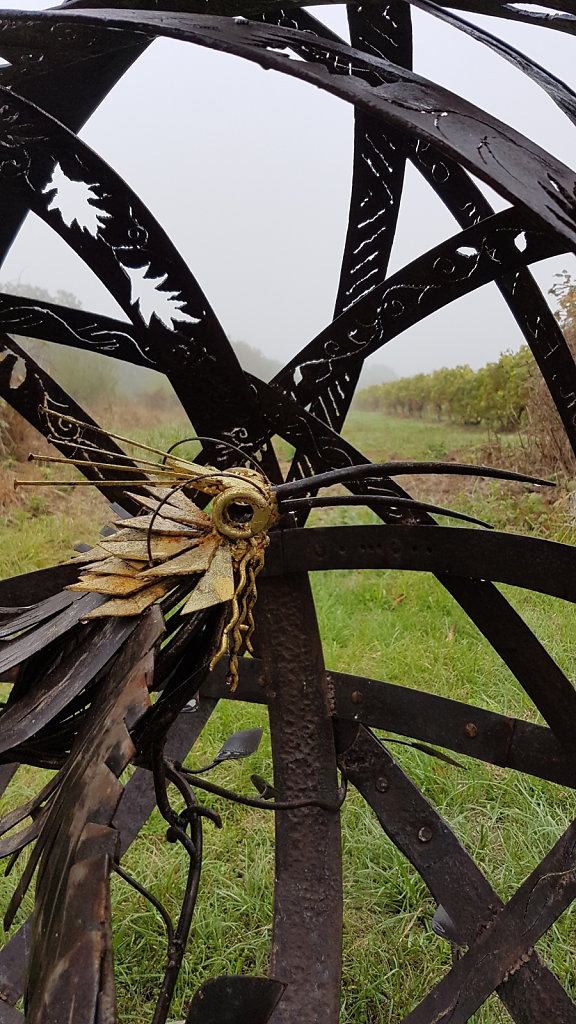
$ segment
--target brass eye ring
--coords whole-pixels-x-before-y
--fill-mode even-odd
[[[267,530],[278,518],[275,502],[272,496],[267,497],[259,492],[249,483],[239,483],[214,497],[212,505],[212,519],[219,532],[234,540],[248,539]],[[245,522],[236,522],[229,516],[229,509],[233,504],[246,505],[251,511],[251,517]]]

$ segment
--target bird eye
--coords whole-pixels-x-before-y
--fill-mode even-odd
[[[232,501],[227,507],[226,512],[229,519],[233,522],[239,524],[246,524],[251,520],[254,514],[254,508],[249,504]]]
[[[235,540],[246,539],[265,532],[278,518],[275,499],[258,491],[248,482],[240,482],[213,498],[212,519],[217,529],[223,534]]]

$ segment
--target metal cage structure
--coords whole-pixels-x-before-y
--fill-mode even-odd
[[[113,7],[70,0],[55,10],[0,13],[0,252],[5,256],[30,210],[56,232],[98,277],[125,313],[125,321],[9,294],[0,295],[0,394],[111,500],[120,522],[103,555],[114,579],[106,593],[94,548],[69,563],[0,582],[0,668],[14,683],[0,718],[0,781],[5,788],[21,763],[53,771],[38,797],[0,821],[0,855],[12,858],[34,843],[5,918],[10,923],[37,868],[34,914],[0,950],[0,1024],[112,1024],[116,1021],[109,876],[157,803],[167,821],[169,836],[191,855],[188,884],[153,1022],[166,1022],[196,899],[205,814],[195,792],[219,788],[181,765],[219,700],[240,699],[267,705],[274,763],[274,795],[251,801],[274,810],[276,851],[274,909],[269,978],[219,977],[191,993],[187,1024],[338,1024],[341,971],[342,878],[339,812],[349,783],[373,809],[384,833],[423,879],[441,910],[436,924],[467,950],[404,1020],[408,1024],[461,1024],[495,992],[513,1020],[525,1024],[576,1022],[576,1006],[534,947],[576,896],[576,821],[564,833],[505,906],[452,829],[373,732],[376,727],[467,755],[475,758],[574,788],[575,686],[496,585],[503,582],[576,602],[576,553],[566,544],[434,522],[439,509],[410,497],[396,478],[420,472],[491,473],[481,467],[412,463],[372,464],[340,434],[365,359],[415,323],[492,281],[523,332],[576,453],[576,367],[564,335],[529,269],[532,263],[576,249],[576,174],[528,138],[412,69],[412,6],[486,45],[544,90],[572,124],[576,119],[576,95],[553,74],[453,9],[575,33],[575,0],[544,0],[544,6],[492,0],[409,0],[348,5],[349,44],[301,6],[269,0],[169,0]],[[191,271],[158,223],[126,183],[78,137],[82,125],[151,41],[161,36],[217,50],[318,87],[354,106],[354,160],[348,225],[334,317],[268,384],[243,372],[216,314]],[[543,727],[428,693],[326,669],[308,577],[310,571],[364,568],[414,570],[433,574],[491,644],[547,723]],[[169,455],[145,472],[17,342],[19,335],[95,352],[165,373],[204,448],[195,465]],[[425,180],[457,222],[457,233],[391,275],[387,271],[408,161]],[[337,481],[347,490],[331,502],[364,504],[379,516],[379,525],[307,527],[308,510],[331,501],[319,492]],[[134,286],[135,272],[153,282],[174,315],[144,317]],[[86,217],[65,218],[57,203],[58,175],[82,187]],[[143,561],[156,582],[126,584],[147,597],[127,613],[117,576],[134,581]],[[198,596],[215,557],[226,561],[227,583],[209,600]],[[180,574],[172,558],[197,558],[198,534],[212,541],[202,568]],[[283,437],[296,451],[284,481],[271,441]],[[242,732],[222,757],[250,753],[256,738]],[[489,184],[509,205],[496,213],[474,178]],[[239,657],[255,620],[254,657]],[[152,530],[168,520],[172,549]],[[182,795],[185,811],[172,808],[169,785]],[[126,785],[119,779],[128,764],[137,766]],[[194,716],[183,711],[193,698],[199,702]]]

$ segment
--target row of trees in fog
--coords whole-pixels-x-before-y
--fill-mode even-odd
[[[502,353],[499,360],[474,371],[467,365],[440,369],[428,374],[423,373],[364,389],[359,393],[356,407],[368,411],[381,411],[393,415],[415,418],[432,418],[465,425],[483,425],[495,431],[509,431],[517,428],[522,420],[527,404],[533,367],[533,359],[527,346],[523,346],[517,353]]]

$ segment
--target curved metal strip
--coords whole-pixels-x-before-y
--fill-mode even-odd
[[[327,669],[326,684],[331,696],[333,717],[344,722],[350,721],[435,745],[478,760],[551,781],[559,785],[576,789],[576,766],[572,752],[568,753],[559,743],[551,729],[448,698],[377,679],[342,673]],[[259,704],[267,702],[263,688],[262,665],[258,658],[241,658],[239,665],[239,684],[233,695],[225,684],[225,668],[218,666],[202,685],[202,694],[206,699],[215,698],[236,700]]]
[[[94,46],[89,58],[66,67],[66,52],[59,51],[54,61],[50,61],[50,38],[46,36],[40,61],[37,53],[30,53],[30,46],[24,45],[17,54],[2,46],[3,40],[0,30],[0,48],[2,55],[13,61],[13,65],[0,68],[0,84],[11,87],[31,101],[38,104],[73,130],[77,132],[124,73],[149,45],[149,40],[127,35],[110,47],[110,39],[107,35],[108,48],[105,53],[94,53]],[[4,260],[28,211],[27,206],[0,192],[0,265]]]
[[[319,334],[278,373],[271,384],[288,391],[304,405],[309,404],[320,389],[321,394],[338,392],[340,376],[361,367],[364,360],[402,332],[452,301],[499,277],[504,269],[510,271],[558,252],[558,240],[553,236],[527,230],[525,214],[511,207],[459,233],[418,258],[375,288],[369,295],[357,302]]]
[[[357,110],[355,114],[353,172],[347,231],[334,314],[338,316],[362,294],[385,278],[398,216],[408,147],[405,137],[393,129],[385,128],[372,118]],[[409,6],[399,0],[395,0],[384,8],[367,6],[360,8],[347,6],[352,44],[368,52],[411,68],[412,50],[411,20]],[[317,51],[306,43],[310,35],[340,43],[344,41],[308,11],[291,8],[288,12],[273,13],[263,16],[265,23],[298,29],[302,35],[296,53],[305,60],[318,60]],[[343,380],[343,388],[352,392],[356,381]],[[334,69],[338,73],[348,74],[350,70],[339,67]],[[364,267],[372,271],[366,284]],[[374,85],[379,81],[378,76],[372,75]]]
[[[531,350],[564,425],[570,443],[576,454],[576,420],[574,412],[574,402],[576,395],[576,365],[563,333],[534,278],[528,270],[519,268],[494,280]],[[455,162],[437,154],[431,145],[418,143],[414,146],[412,160],[417,168],[451,212],[463,229],[493,215],[494,211],[479,188],[465,171]],[[519,244],[523,244],[519,234]]]
[[[515,4],[507,0],[458,0],[454,2],[446,0],[441,5],[491,17],[498,17],[539,27],[543,27],[576,35],[576,7],[573,0],[547,0],[542,4]]]
[[[490,220],[490,232],[480,225],[456,236],[410,266],[410,274],[394,276],[383,288],[384,302],[393,306],[398,291],[409,300],[416,291],[416,306],[405,310],[404,323],[417,317],[418,308],[432,311],[441,297],[461,295],[472,282],[481,284],[499,267],[493,257],[494,247],[501,258],[508,257],[520,263],[549,251],[547,237],[530,233],[527,247],[521,252],[515,244],[522,222],[518,223],[514,211],[507,210]],[[11,330],[110,354],[129,361],[145,365],[144,355],[138,350],[138,338],[133,328],[121,322],[80,311],[7,296],[0,301],[0,321]],[[287,370],[279,374],[274,385],[267,385],[248,374],[252,392],[257,393],[259,410],[267,426],[259,437],[265,443],[275,432],[291,443],[305,455],[307,474],[367,462],[362,455],[326,424],[313,416],[289,395]],[[457,250],[469,248],[467,243],[475,242],[479,250],[473,267],[464,272],[471,258]],[[438,288],[414,283],[422,280],[425,270],[434,266]],[[293,389],[304,402],[309,392],[308,379],[314,368]],[[386,481],[386,485],[400,496],[405,494],[395,483]],[[455,263],[462,268],[460,275],[448,273]],[[343,316],[348,324],[353,323],[352,310]]]
[[[512,898],[477,939],[474,944],[414,1010],[404,1018],[403,1024],[428,1024],[432,1021],[444,1021],[448,1024],[464,1024],[496,988],[533,956],[534,945],[576,898],[576,872],[574,866],[574,856],[576,848],[576,821],[567,829],[544,859],[527,878]],[[538,1019],[566,1021],[570,1024],[576,1020],[576,1006],[560,1008],[550,993],[544,992],[544,999],[538,998]]]
[[[565,419],[569,418],[565,407],[564,411],[565,415]],[[338,388],[336,388],[335,391],[336,394],[338,394]],[[567,403],[565,402],[564,404],[566,408]],[[521,234],[522,234],[522,232],[518,233]],[[325,401],[327,400],[326,398]]]
[[[531,349],[564,425],[570,443],[576,454],[576,425],[574,413],[574,400],[576,396],[576,366],[563,334],[536,282],[528,271],[519,269],[496,280],[496,284]],[[463,228],[493,215],[493,209],[476,184],[458,164],[437,154],[429,144],[417,142],[413,148],[413,162]],[[414,0],[416,6],[438,17],[493,49],[544,89],[553,100],[572,120],[576,120],[576,96],[565,84],[523,54],[489,34],[426,0]]]
[[[89,594],[83,596],[63,611],[35,629],[11,641],[3,642],[0,646],[0,674],[28,658],[68,632],[90,611],[103,602],[101,595]]]
[[[439,5],[428,0],[403,0],[433,16],[491,49],[543,89],[553,101],[573,123],[576,123],[576,94],[568,85],[523,53],[499,38],[463,19]]]
[[[217,422],[223,438],[233,440],[256,439],[256,449],[262,434],[262,426],[254,398],[231,347],[202,290],[159,225],[145,207],[115,173],[68,129],[22,98],[1,87],[0,138],[3,146],[0,164],[0,182],[51,226],[100,277],[135,325],[138,344],[146,358],[152,358],[168,376],[199,432],[213,435]],[[73,192],[76,202],[73,215],[59,195]]]
[[[563,692],[570,689],[569,681],[519,616],[496,589],[485,583],[481,588],[472,580],[445,577],[442,582],[485,634],[508,666],[528,692],[537,694],[540,678],[547,678],[554,689]],[[341,465],[353,465],[366,460],[345,441],[319,421],[314,419],[294,403],[280,397],[277,391],[253,379],[261,403],[270,422],[277,421],[277,432],[285,436],[307,453],[311,472]],[[405,494],[394,481],[386,484],[400,494]],[[545,717],[554,713],[549,709]]]
[[[573,755],[566,752],[549,728],[427,692],[375,679],[328,671],[328,685],[334,689],[334,717],[358,722],[367,726],[445,748],[459,754],[553,782],[576,789],[576,765]]]
[[[408,145],[402,133],[381,126],[378,121],[360,111],[355,111],[353,174],[347,233],[335,306],[335,318],[386,276],[400,207]],[[412,60],[412,32],[409,6],[397,0],[383,7],[347,5],[351,46],[410,68]],[[352,393],[356,383],[347,382],[347,390]],[[327,35],[320,24],[319,35]]]
[[[162,371],[151,354],[145,354],[139,344],[138,334],[133,325],[101,314],[26,297],[0,292],[0,327],[9,334],[46,341],[108,356],[143,367]]]
[[[150,771],[138,767],[126,785],[112,821],[112,826],[119,834],[120,854],[125,852],[137,836],[142,826],[154,809],[156,802],[153,779]],[[25,973],[27,956],[30,945],[31,919],[28,919],[0,950],[0,985],[8,1004],[14,1003],[22,996],[25,986]],[[182,713],[169,730],[165,752],[169,758],[182,761],[196,741],[218,701],[208,698],[201,698],[197,711]],[[1,1013],[4,1002],[0,999],[0,1024],[3,1024]],[[12,766],[0,766],[1,771]]]
[[[576,586],[564,575],[576,566],[576,550],[567,546],[525,537],[441,527],[350,526],[308,530],[286,531],[272,535],[265,571],[271,574],[329,568],[393,568],[433,572],[460,604],[514,674],[566,750],[574,756],[573,723],[576,717],[576,690],[523,620],[488,579],[529,588],[568,600],[576,601]]]
[[[409,146],[403,134],[389,127],[383,128],[380,123],[361,111],[355,109],[353,171],[347,233],[335,306],[334,317],[338,316],[360,297],[368,293],[386,276],[401,200],[406,160]],[[396,0],[384,8],[347,7],[352,46],[410,67],[412,55],[412,35],[409,8]],[[354,393],[361,370],[361,363],[345,367],[339,376],[338,385],[316,395],[309,411],[339,430]],[[301,31],[340,42],[339,37],[305,11],[291,11],[279,24],[298,27]],[[289,476],[294,478],[305,474],[305,462],[301,463],[297,451]],[[316,60],[316,53],[304,44],[298,48],[298,54],[305,59]],[[372,76],[376,85],[378,76]]]
[[[529,5],[515,6],[507,0],[461,0],[457,3],[446,1],[446,6],[452,7],[490,16],[554,28],[563,31],[574,32],[573,23],[576,23],[576,10],[573,0],[546,0],[545,4],[534,4],[535,10],[530,10]],[[281,0],[212,0],[211,7],[213,13],[231,16],[237,15],[249,18],[260,18],[270,15],[276,19],[286,11]],[[170,10],[190,12],[197,5],[201,13],[205,7],[187,0],[170,0]],[[103,6],[105,0],[71,0],[64,5],[67,9],[80,9],[89,5],[91,8]],[[131,0],[120,0],[118,7],[136,7],[141,10],[148,8],[147,2],[135,3]],[[292,0],[291,7],[314,6],[309,0]],[[325,7],[340,0],[317,0]]]
[[[484,632],[512,671],[531,695],[538,691],[539,679],[546,677],[561,693],[570,688],[568,680],[522,620],[495,588],[485,585],[479,590],[475,581],[453,578],[442,579],[443,584]],[[312,418],[293,402],[281,400],[277,391],[253,379],[261,403],[271,423],[280,418],[279,431],[308,453],[311,472],[341,465],[353,465],[365,460],[353,448],[321,422]],[[391,480],[389,486],[401,494],[405,493]]]
[[[20,610],[20,614],[10,615],[7,621],[0,626],[0,640],[4,640],[13,635],[21,632],[51,617],[78,599],[77,595],[66,590],[53,595],[45,600]],[[29,592],[29,598],[35,597],[34,592]]]
[[[86,1021],[114,1020],[114,982],[111,952],[111,916],[107,886],[118,837],[111,824],[123,788],[117,779],[135,754],[129,730],[149,705],[148,685],[154,668],[153,650],[164,631],[161,612],[154,610],[142,617],[102,683],[98,700],[94,703],[65,769],[65,782],[56,792],[17,892],[16,905],[38,864],[38,871],[26,1003],[26,1019],[32,1024],[43,1024],[47,1020],[76,1019]]]
[[[22,415],[33,426],[46,436],[52,435],[58,414],[74,417],[94,426],[96,422],[14,341],[0,332],[0,396]],[[110,469],[104,470],[98,466],[85,465],[83,469],[84,474],[111,501],[121,498],[126,507],[138,511],[138,505],[122,488],[106,486],[108,482],[126,477],[124,472]],[[125,455],[112,439],[102,435],[102,446],[110,454],[99,454],[94,461],[103,462],[116,462],[118,454]],[[54,445],[67,457],[90,460],[90,451],[79,444],[77,448],[64,447],[55,440]],[[70,425],[62,422],[60,436],[62,440],[78,440],[70,431]],[[123,458],[126,467],[135,465],[128,459]],[[54,418],[41,410],[48,409],[54,412]]]
[[[503,267],[514,269],[565,251],[565,244],[553,236],[529,229],[523,214],[514,209],[507,209],[455,235],[416,259],[353,305],[318,335],[276,375],[271,384],[307,406],[318,393],[336,389],[338,381],[360,369],[363,361],[400,333],[448,303],[497,278]],[[0,297],[0,325],[11,332],[95,351],[141,365],[162,370],[162,360],[156,360],[151,350],[143,351],[136,331],[131,325],[100,315],[3,293]]]
[[[382,63],[382,61],[379,62]],[[226,48],[228,47],[223,47]],[[280,30],[279,29],[279,31],[280,31]]]
[[[576,366],[563,334],[531,274],[520,269],[495,281],[532,351],[565,427],[569,440],[576,454],[576,425],[574,413],[574,401],[576,397]],[[492,216],[494,211],[478,187],[460,165],[436,152],[431,144],[419,141],[412,147],[414,163],[464,229]],[[552,76],[529,58],[491,36],[478,30],[479,40],[495,47],[498,53],[513,63],[547,91],[570,116],[574,108],[574,94],[559,80]],[[349,362],[338,380],[328,380],[326,390],[310,405],[313,413],[336,429],[340,429],[348,409],[359,368]],[[344,42],[305,11],[295,11],[281,22],[325,36],[336,42]],[[353,336],[360,349],[363,335],[370,340],[379,324],[371,325],[365,315],[354,330]],[[308,468],[306,460],[297,450],[288,478],[293,479],[306,476]],[[299,377],[299,361],[305,351],[310,361],[314,360],[313,342],[299,353],[289,365]],[[303,44],[297,52],[305,59],[315,59],[315,54]],[[338,356],[338,342],[334,341],[329,353],[335,361]],[[439,15],[452,23],[453,16],[435,7]],[[334,66],[334,73],[348,74],[348,67]],[[287,367],[275,379],[284,386]],[[454,19],[456,27],[468,25],[460,19]],[[521,232],[518,237],[520,246],[524,236]],[[319,368],[314,372],[317,377],[321,372]]]
[[[32,607],[34,603],[45,600],[59,594],[62,588],[76,581],[79,571],[79,565],[67,563],[5,579],[0,581],[0,606],[3,610],[7,608]]]
[[[526,271],[519,270],[495,281],[532,351],[563,422],[571,445],[576,454],[576,428],[574,413],[574,399],[576,395],[576,365],[561,330],[532,276]],[[462,228],[473,226],[481,219],[490,217],[494,212],[484,195],[465,171],[457,164],[445,157],[441,158],[430,144],[418,142],[413,147],[415,164],[450,210]],[[576,120],[576,96],[565,84],[523,54],[492,36],[426,0],[415,0],[416,5],[448,22],[491,48],[542,87],[569,117]],[[341,427],[349,405],[350,391],[346,377],[350,376],[351,366],[337,383],[328,384],[328,393],[312,407],[315,414],[329,422],[336,430]],[[296,12],[293,24],[322,34],[319,23],[305,12]],[[290,478],[306,474],[296,452]],[[354,336],[360,344],[362,331],[370,337],[370,327],[364,319]],[[337,35],[324,29],[324,34],[336,42],[343,42]],[[298,53],[306,58],[315,56],[302,48]],[[347,68],[334,68],[339,73],[348,73]],[[336,343],[331,355],[336,358]],[[298,357],[291,364],[297,365]],[[394,54],[381,54],[390,57]]]
[[[0,716],[0,754],[29,740],[56,718],[84,689],[91,685],[95,677],[113,657],[137,626],[138,619],[119,620],[111,618],[83,631],[82,642],[73,646],[71,651],[63,653],[56,664],[49,665],[46,672],[32,681],[30,685],[14,704],[9,704]]]
[[[351,526],[277,531],[271,534],[264,573],[271,576],[330,569],[398,569],[460,576],[481,581],[487,580],[527,589],[576,603],[576,548],[566,544],[525,536],[454,527],[447,527],[374,525],[370,526]]]
[[[340,765],[347,776],[374,810],[382,827],[388,836],[414,866],[426,883],[437,902],[443,906],[456,925],[460,942],[465,945],[482,935],[488,923],[504,905],[447,824],[385,749],[365,727],[355,729],[337,729]],[[521,1024],[540,1024],[544,1018],[573,1024],[576,1020],[576,1008],[558,981],[535,952],[530,951],[524,959],[518,958],[518,968],[504,983],[501,977],[496,979],[484,998],[494,989],[514,1019]],[[454,1020],[449,1014],[436,1018],[430,1010],[425,1024],[435,1020]],[[454,1004],[458,1004],[458,987],[448,982],[448,990],[452,992]],[[477,974],[482,977],[482,965],[478,963]]]
[[[550,367],[546,375],[549,381],[557,381],[558,362],[562,360],[564,365],[562,369],[574,373],[573,361],[566,350],[559,345],[560,333],[557,328],[556,338],[553,339],[553,344],[548,344],[546,348],[546,355],[554,354],[554,366]],[[330,406],[332,413],[331,419],[341,420],[343,410],[339,410],[339,415],[337,415],[336,403],[342,405],[341,392],[341,387],[333,386],[331,395],[328,391],[322,400],[321,408],[317,411],[327,414]],[[574,434],[573,418],[570,410],[572,389],[568,388],[568,395],[554,394],[561,407],[561,413],[568,429]],[[543,307],[535,317],[536,329],[541,332]],[[543,358],[540,358],[540,367],[548,369]],[[351,367],[347,367],[346,375],[355,370]],[[360,339],[354,333],[355,342]],[[524,233],[520,231],[519,238]],[[310,45],[306,48],[310,51]],[[556,386],[556,391],[560,390]]]
[[[100,24],[103,20],[109,26],[171,36],[236,55],[316,85],[395,127],[434,143],[439,150],[455,158],[511,201],[521,203],[566,239],[571,247],[576,247],[576,217],[574,203],[576,177],[570,169],[513,129],[450,92],[397,65],[325,39],[307,38],[307,46],[323,59],[323,67],[286,57],[279,49],[298,45],[302,34],[290,29],[198,15],[108,10],[86,13],[80,10],[50,11],[25,16],[26,30],[33,42],[34,32],[42,34],[42,21],[52,21],[54,36],[67,20]],[[330,66],[345,63],[364,72],[373,71],[386,80],[375,88],[354,74],[347,77],[326,73]],[[17,31],[23,27],[16,14],[1,17],[6,31]]]

